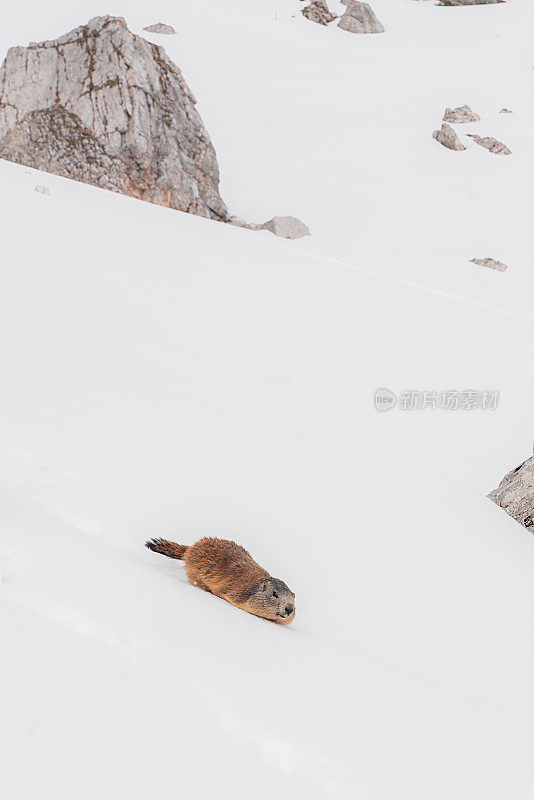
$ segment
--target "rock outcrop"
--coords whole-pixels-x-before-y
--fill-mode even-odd
[[[497,488],[488,494],[488,498],[492,500],[527,529],[534,532],[534,456],[532,456],[504,476]]]
[[[446,122],[456,124],[460,124],[476,122],[480,120],[480,116],[467,105],[465,105],[454,109],[446,108],[442,119]]]
[[[122,18],[99,17],[55,40],[10,49],[0,70],[0,157],[162,205],[217,220],[228,221],[228,211],[219,194],[219,173],[215,151],[196,107],[196,102],[179,69],[170,61],[162,48],[132,34]]]
[[[369,4],[355,0],[346,3],[347,9],[339,21],[338,26],[344,30],[354,33],[363,34],[380,33],[384,32],[384,28],[377,18]]]
[[[323,25],[327,25],[335,19],[337,18],[337,15],[331,13],[325,1],[326,0],[315,0],[303,9],[301,13],[310,21]]]
[[[473,138],[476,143],[487,149],[492,153],[496,154],[509,155],[512,151],[505,145],[492,137],[483,137],[473,134],[466,134],[471,138]]]
[[[452,127],[446,123],[442,124],[441,129],[433,132],[433,138],[437,140],[441,144],[447,148],[456,151],[461,151],[466,149],[464,145],[461,142],[458,136]]]
[[[142,30],[158,34],[168,35],[172,35],[177,34],[175,30],[172,26],[159,22],[146,27]]]
[[[496,260],[491,258],[486,258],[482,259],[470,259],[470,263],[472,263],[491,269],[498,271],[504,272],[508,269],[507,265],[502,262]]]
[[[95,18],[58,39],[10,49],[0,69],[0,158],[90,184],[136,198],[219,221],[230,222],[253,230],[266,229],[287,239],[309,234],[305,225],[292,217],[276,217],[263,225],[249,224],[230,215],[219,193],[219,173],[215,150],[196,107],[196,101],[177,66],[171,62],[162,48],[130,33],[123,18],[107,17]],[[158,25],[149,29],[162,33]]]

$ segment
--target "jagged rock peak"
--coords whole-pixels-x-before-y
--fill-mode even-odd
[[[123,18],[106,16],[96,18],[57,39],[9,49],[0,71],[0,157],[176,209],[219,220],[228,221],[228,211],[219,194],[219,173],[215,151],[196,107],[196,102],[178,67],[171,62],[162,48],[130,33]]]

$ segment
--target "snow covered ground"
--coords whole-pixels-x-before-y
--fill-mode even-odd
[[[293,243],[175,212],[0,161],[1,298],[0,304],[0,795],[7,800],[279,798],[343,800],[526,800],[532,796],[534,539],[484,497],[508,470],[531,454],[534,273],[529,239],[534,143],[534,6],[527,0],[483,7],[447,9],[412,0],[372,0],[387,33],[363,38],[304,20],[297,0],[114,1],[104,8],[90,0],[8,3],[3,7],[0,48],[57,36],[101,13],[122,14],[135,32],[157,20],[175,25],[177,37],[153,36],[183,70],[217,150],[222,177],[221,194],[233,212],[255,222],[289,212],[309,224],[313,236]],[[205,535],[234,538],[297,593],[297,618],[287,629],[264,622],[188,585],[181,565],[145,551],[144,539],[159,535],[187,544]],[[377,386],[393,390],[499,390],[497,410],[375,411],[372,397]],[[479,112],[482,122],[456,129],[498,137],[513,150],[505,159],[470,143],[465,153],[449,152],[431,138],[445,107],[465,104]],[[467,262],[486,255],[509,263],[508,273],[495,273]],[[49,186],[50,196],[34,192],[36,183]]]

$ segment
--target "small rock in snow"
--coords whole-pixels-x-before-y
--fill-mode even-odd
[[[347,5],[347,10],[340,19],[338,26],[346,31],[359,34],[367,34],[384,32],[384,28],[374,13],[369,4],[355,0],[351,0]]]
[[[501,114],[511,114],[514,112],[511,110],[506,108],[502,108],[499,112]]]
[[[505,2],[505,0],[440,0],[440,4],[443,6],[465,6],[474,5],[489,4]]]
[[[467,105],[465,105],[454,109],[446,108],[442,119],[447,122],[459,124],[475,122],[480,120],[480,116]]]
[[[483,259],[471,259],[470,262],[478,265],[498,271],[503,272],[508,269],[507,265],[499,261],[495,260],[491,258],[485,258]]]
[[[171,26],[160,22],[160,23],[153,24],[142,29],[148,32],[159,34],[163,34],[170,35],[176,34],[175,29]]]
[[[325,1],[326,0],[315,0],[303,9],[301,13],[309,20],[322,25],[327,25],[335,19],[337,18],[337,15],[331,13]]]
[[[277,216],[259,226],[259,229],[269,230],[275,235],[283,238],[292,239],[301,238],[310,235],[309,229],[303,222],[296,218],[291,216]]]
[[[50,196],[50,190],[47,186],[39,184],[35,186],[35,192],[48,196]]]
[[[268,230],[279,237],[291,239],[301,238],[310,234],[308,227],[297,218],[290,216],[277,216],[262,224],[252,223],[248,223],[243,219],[233,215],[229,220],[230,224],[250,230],[256,231],[261,230]]]
[[[506,155],[511,154],[511,150],[501,142],[491,137],[482,137],[472,134],[467,134],[469,137],[474,139],[477,144],[487,149],[492,153]]]
[[[443,123],[440,130],[433,131],[433,137],[440,143],[447,148],[456,151],[461,151],[466,149],[465,147],[461,142],[458,136],[452,127],[446,123]]]

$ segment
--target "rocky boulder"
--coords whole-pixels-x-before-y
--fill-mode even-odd
[[[326,0],[314,0],[300,12],[309,20],[322,25],[327,25],[335,19],[337,18],[337,15],[331,13],[325,1]]]
[[[460,124],[476,122],[480,120],[480,116],[467,105],[465,105],[454,109],[446,108],[442,119],[446,122],[456,124]]]
[[[534,532],[534,456],[532,456],[504,476],[497,488],[488,494],[488,498],[492,500],[526,528]]]
[[[51,172],[165,206],[213,219],[227,221],[229,212],[219,194],[219,173],[215,151],[196,107],[196,102],[179,69],[170,61],[162,48],[132,34],[123,19],[108,16],[95,18],[58,39],[9,49],[0,71],[0,157],[38,169]]]
[[[355,0],[351,0],[350,2],[346,2],[347,9],[341,18],[338,24],[339,27],[349,32],[363,34],[380,33],[384,32],[384,28],[377,18],[369,4]]]
[[[456,151],[461,151],[466,149],[464,145],[461,142],[458,136],[452,127],[446,123],[442,124],[441,129],[433,132],[433,138],[437,140],[441,144],[447,148]]]
[[[471,138],[473,138],[476,143],[487,149],[492,153],[497,154],[508,155],[512,152],[506,145],[492,137],[482,137],[472,134],[466,134]]]

